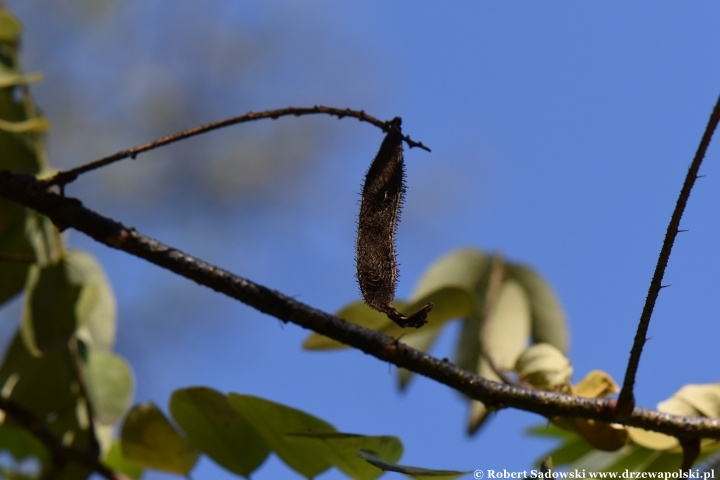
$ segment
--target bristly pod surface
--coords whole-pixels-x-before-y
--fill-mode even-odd
[[[356,275],[363,298],[370,307],[384,313],[399,326],[419,328],[427,322],[427,315],[434,305],[429,303],[410,316],[406,316],[397,311],[393,305],[398,278],[398,271],[395,247],[395,234],[406,189],[405,185],[401,125],[401,118],[397,117],[391,121],[389,129],[366,175],[361,195],[361,206],[358,221],[356,249]]]

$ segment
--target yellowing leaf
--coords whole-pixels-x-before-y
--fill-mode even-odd
[[[676,438],[660,433],[633,427],[627,427],[631,440],[636,443],[646,448],[654,450],[670,450],[680,445]]]
[[[593,370],[586,375],[578,384],[572,386],[572,393],[578,396],[593,398],[600,398],[619,392],[619,387],[618,386],[609,374],[599,370]]]
[[[123,457],[129,461],[140,466],[156,469],[181,475],[187,475],[192,469],[197,461],[200,453],[197,448],[175,430],[163,413],[153,403],[145,403],[132,408],[126,417],[121,432],[121,443]]]
[[[673,396],[686,402],[700,412],[704,416],[714,418],[720,417],[720,383],[712,383],[714,384],[688,385],[684,386],[677,392]]]
[[[624,426],[599,421],[582,419],[574,419],[575,426],[581,435],[590,445],[596,449],[604,451],[614,451],[620,449],[627,443],[629,438],[628,432]]]
[[[531,346],[519,357],[515,365],[515,369],[520,379],[539,389],[552,390],[568,385],[572,374],[572,366],[567,358],[555,347],[549,344],[542,343]]]

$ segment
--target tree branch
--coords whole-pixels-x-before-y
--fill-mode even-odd
[[[116,474],[98,460],[97,456],[66,446],[31,413],[7,397],[0,396],[0,410],[4,411],[7,415],[32,434],[46,446],[53,458],[63,461],[73,461],[84,465],[96,472],[108,480],[121,480],[121,477]]]
[[[2,171],[0,175],[0,196],[35,210],[48,217],[61,229],[71,227],[106,245],[134,255],[249,305],[262,312],[286,322],[291,322],[360,350],[381,360],[426,376],[488,405],[499,408],[510,407],[536,413],[549,418],[555,416],[592,419],[609,422],[614,422],[615,400],[585,398],[497,383],[463,370],[452,364],[416,350],[386,335],[351,323],[311,307],[275,291],[226,271],[159,242],[117,222],[84,207],[80,201],[47,191],[45,185],[31,176]],[[680,417],[637,407],[620,423],[683,438],[709,438],[720,439],[720,419],[700,417]]]
[[[62,171],[43,181],[47,186],[56,185],[63,189],[65,185],[72,182],[80,175],[105,166],[123,159],[130,158],[134,159],[138,154],[191,137],[222,128],[233,125],[267,118],[276,119],[282,116],[300,116],[314,114],[325,114],[338,117],[338,118],[351,117],[376,126],[385,132],[389,130],[392,120],[384,122],[361,111],[321,106],[316,106],[308,108],[291,107],[254,113],[250,112],[244,115],[234,117],[208,124],[199,126],[160,138],[150,142],[128,149],[69,170]],[[411,140],[409,136],[404,134],[403,138],[410,148],[418,147],[429,152],[429,148],[419,142]]]
[[[660,291],[663,287],[662,282],[676,236],[679,231],[680,222],[692,189],[697,178],[699,170],[715,130],[720,120],[720,98],[718,98],[703,135],[694,158],[690,166],[669,223],[643,310],[640,319],[627,367],[622,388],[618,398],[616,418],[622,418],[633,410],[635,403],[633,391],[641,354],[646,340],[650,321],[654,307]]]

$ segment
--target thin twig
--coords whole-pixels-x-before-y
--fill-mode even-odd
[[[76,462],[86,466],[99,474],[103,477],[109,480],[120,480],[121,477],[116,474],[98,460],[97,456],[65,446],[51,431],[30,412],[25,409],[12,400],[4,396],[0,396],[0,410],[4,411],[7,416],[11,418],[41,441],[53,456],[65,462],[70,461]]]
[[[703,135],[694,158],[689,168],[682,188],[668,226],[665,237],[638,326],[625,375],[622,389],[618,398],[616,414],[619,419],[632,412],[635,402],[633,391],[641,355],[646,339],[650,321],[654,307],[660,291],[663,287],[662,282],[664,274],[686,205],[695,182],[698,177],[698,173],[714,132],[720,120],[720,98],[718,98]]]
[[[376,126],[385,132],[389,130],[392,120],[384,122],[361,111],[321,106],[307,107],[291,107],[254,113],[250,111],[246,114],[199,126],[160,138],[150,142],[122,151],[75,168],[59,172],[43,181],[44,185],[51,186],[56,185],[62,188],[73,181],[80,175],[123,159],[130,158],[134,159],[138,154],[191,137],[211,131],[233,125],[267,118],[274,119],[290,115],[299,116],[315,114],[324,114],[339,117],[337,118],[351,117]],[[404,134],[403,138],[410,148],[416,147],[429,151],[431,150],[420,142],[413,141],[409,136]]]
[[[360,350],[381,360],[423,375],[484,403],[533,412],[548,418],[556,417],[583,418],[624,424],[683,438],[709,438],[720,439],[720,418],[682,417],[636,407],[630,416],[618,422],[614,418],[616,400],[586,398],[497,383],[466,371],[449,362],[441,360],[414,349],[382,333],[370,330],[311,307],[283,294],[228,272],[160,242],[86,208],[77,200],[48,191],[34,176],[0,171],[0,196],[35,210],[48,217],[62,229],[71,227],[110,247],[129,253],[244,303],[264,313],[286,322],[290,322]]]

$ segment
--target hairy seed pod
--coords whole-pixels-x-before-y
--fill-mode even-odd
[[[404,198],[405,188],[401,124],[401,119],[397,116],[392,122],[379,150],[366,175],[362,191],[356,243],[356,275],[363,298],[370,307],[384,313],[401,327],[413,327],[418,328],[426,323],[427,314],[433,307],[432,303],[427,304],[414,314],[406,316],[397,311],[392,305],[398,279],[398,272],[395,248],[395,234]]]

